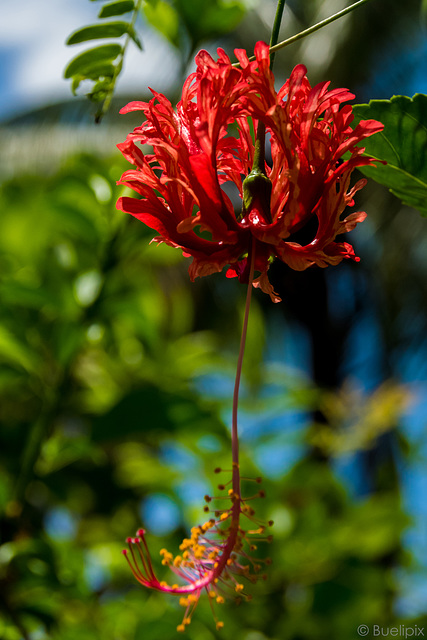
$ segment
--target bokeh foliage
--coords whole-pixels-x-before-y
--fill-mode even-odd
[[[115,182],[123,167],[118,156],[109,161],[82,155],[68,159],[58,172],[48,176],[18,176],[4,184],[1,195],[2,280],[1,345],[1,499],[2,513],[1,580],[4,593],[2,635],[9,640],[32,637],[67,638],[173,638],[180,613],[175,601],[137,588],[120,553],[125,538],[139,526],[148,499],[156,498],[177,505],[177,519],[166,536],[149,535],[155,559],[161,546],[176,548],[189,527],[202,519],[202,496],[212,489],[214,465],[228,466],[229,435],[223,419],[229,409],[232,375],[244,294],[237,283],[213,278],[214,285],[187,283],[186,264],[177,251],[147,244],[151,232],[113,209],[118,192]],[[321,393],[305,377],[295,377],[281,364],[261,364],[266,332],[265,314],[256,299],[248,346],[248,395],[243,397],[243,415],[268,419],[307,414],[321,408],[333,428],[329,438],[306,419],[299,430],[260,431],[244,440],[242,466],[250,477],[266,472],[268,499],[258,507],[262,516],[275,519],[275,542],[260,553],[272,555],[268,581],[255,588],[256,598],[238,608],[226,605],[220,615],[226,623],[223,637],[272,638],[351,637],[364,610],[363,621],[388,624],[393,620],[394,566],[403,559],[399,538],[408,521],[401,511],[397,485],[354,502],[329,465],[332,442],[334,452],[373,447],[379,435],[391,428],[390,404],[398,415],[403,392],[398,388],[378,396],[360,418],[356,430],[363,442],[352,442],[345,402],[351,402],[351,392]],[[300,446],[304,452],[295,466],[268,476],[269,457],[256,454],[269,446]],[[188,633],[190,638],[217,638],[207,603],[201,603]],[[220,374],[224,392],[209,392],[209,376]]]

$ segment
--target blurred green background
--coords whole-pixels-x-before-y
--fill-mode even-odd
[[[174,551],[192,526],[203,520],[203,495],[214,491],[214,467],[229,466],[231,398],[246,288],[220,274],[190,284],[185,259],[171,247],[148,245],[153,232],[114,209],[121,190],[115,184],[127,166],[114,147],[138,121],[116,114],[127,100],[148,98],[145,85],[127,95],[119,90],[102,125],[93,124],[93,105],[77,98],[3,118],[0,125],[2,186],[0,193],[0,513],[0,637],[6,640],[167,640],[174,637],[183,613],[176,599],[146,591],[135,582],[120,552],[125,541],[143,522],[156,563],[162,546]],[[272,266],[272,280],[284,303],[275,305],[257,290],[251,312],[241,405],[242,467],[245,475],[263,476],[267,497],[257,508],[262,517],[274,520],[274,542],[261,552],[272,557],[268,580],[254,587],[251,603],[221,605],[219,614],[226,627],[216,632],[208,603],[202,598],[186,636],[195,640],[227,639],[262,640],[356,639],[359,624],[382,626],[427,627],[426,393],[427,389],[427,222],[381,187],[370,183],[358,197],[357,208],[369,212],[368,220],[350,235],[362,262],[296,273],[279,263]],[[427,45],[419,0],[374,0],[358,11],[275,57],[279,87],[298,61],[307,64],[312,84],[326,78],[357,93],[356,102],[427,91],[425,64]],[[252,48],[256,39],[268,40],[276,2],[235,2],[226,22],[215,12],[222,3],[205,0],[213,13],[208,28],[195,20],[200,2],[150,3],[137,25],[145,43],[155,27],[172,41],[163,45],[172,62],[182,70],[169,78],[171,99],[177,98],[195,48]],[[349,4],[330,0],[291,1],[286,8],[281,37],[287,37]],[[142,65],[150,65],[150,49],[138,54]]]

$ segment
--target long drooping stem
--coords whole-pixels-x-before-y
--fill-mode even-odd
[[[255,238],[253,238],[249,259],[250,259],[250,268],[243,324],[236,373],[233,396],[232,417],[232,439],[233,487],[234,493],[240,495],[239,453],[238,422],[238,405],[241,375],[245,348],[249,315],[253,284],[255,257]]]

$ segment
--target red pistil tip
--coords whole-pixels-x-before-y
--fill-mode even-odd
[[[133,542],[133,538],[132,537],[128,537],[127,539],[126,537],[126,541],[129,545],[130,544]]]
[[[128,550],[124,549],[123,548],[122,553],[125,557],[126,556],[128,552]]]
[[[145,535],[146,531],[144,529],[140,528],[139,530],[138,528],[137,535],[142,537],[143,536]]]

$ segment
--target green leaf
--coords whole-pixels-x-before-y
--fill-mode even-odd
[[[423,216],[427,216],[427,95],[417,93],[412,99],[405,96],[395,96],[389,100],[374,100],[367,104],[353,106],[356,123],[361,120],[372,119],[378,120],[384,124],[384,130],[364,141],[365,153],[377,159],[386,161],[387,165],[380,164],[375,167],[360,167],[362,173],[385,186],[405,204],[418,209]]]
[[[121,37],[122,36],[129,31],[129,24],[122,21],[115,21],[106,23],[92,25],[84,27],[76,31],[70,36],[66,42],[67,45],[71,45],[87,41],[96,39]]]
[[[228,2],[226,3],[222,0],[211,0],[207,4],[206,0],[177,0],[178,11],[184,22],[189,35],[192,41],[192,46],[193,50],[204,40],[217,38],[233,30],[244,16],[245,10],[243,5],[239,2]]]
[[[144,4],[144,12],[148,22],[158,30],[170,43],[176,47],[180,47],[179,30],[179,18],[176,10],[166,2],[163,0],[150,0]]]
[[[98,15],[99,18],[104,18],[121,15],[130,12],[134,10],[135,6],[133,0],[116,0],[118,1],[111,2],[103,6]]]
[[[64,72],[64,77],[67,79],[79,74],[87,78],[91,70],[101,63],[107,63],[114,60],[122,51],[122,47],[118,44],[107,44],[87,50],[77,56],[69,63]]]

